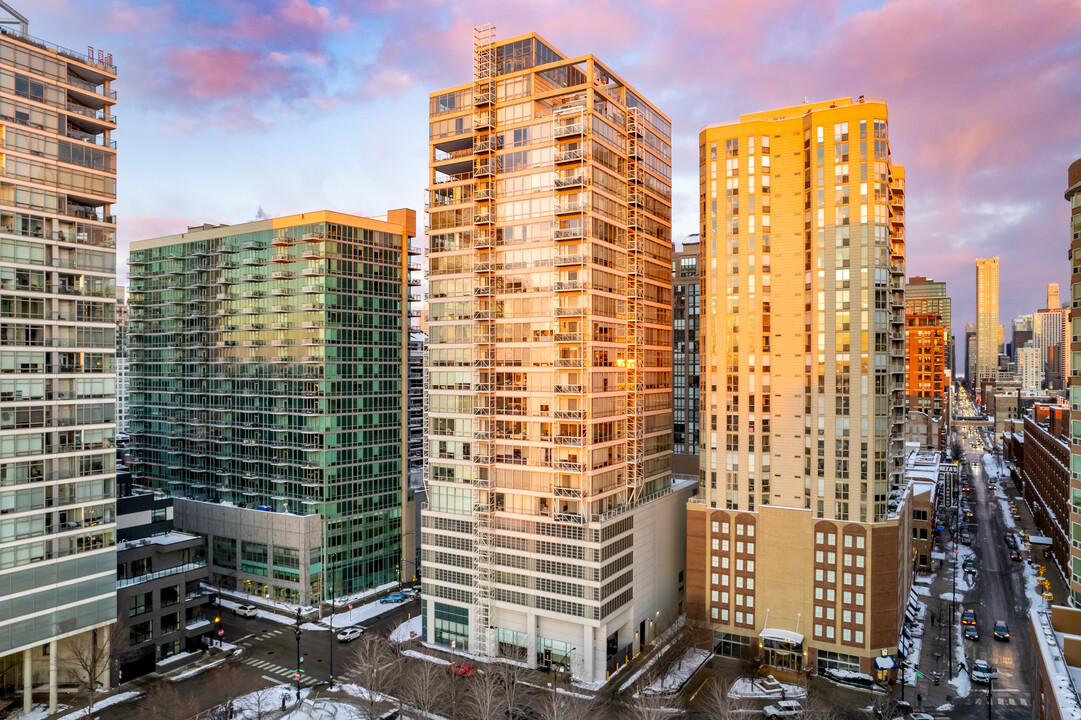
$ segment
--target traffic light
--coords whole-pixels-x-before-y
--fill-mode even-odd
[[[224,629],[219,629],[217,634],[219,638],[223,637],[224,633]]]

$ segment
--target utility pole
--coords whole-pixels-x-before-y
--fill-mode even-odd
[[[296,658],[297,658],[295,675],[296,681],[296,699],[299,704],[301,697],[301,650],[300,643],[302,632],[302,624],[301,607],[296,608],[296,617],[294,630],[296,641]]]

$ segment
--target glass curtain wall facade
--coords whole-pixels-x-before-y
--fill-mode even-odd
[[[241,566],[224,549],[214,557],[215,571],[282,600],[309,602],[324,596],[352,593],[398,579],[401,549],[401,519],[407,472],[406,446],[409,241],[415,216],[409,210],[391,212],[390,222],[323,211],[235,226],[197,228],[188,234],[138,242],[132,245],[130,351],[132,471],[136,480],[167,490],[176,498],[263,513],[270,517],[270,541],[237,543],[237,534],[213,531],[218,546],[240,548]],[[324,516],[313,547],[293,547],[281,540],[293,517]],[[199,505],[177,507],[191,531],[198,522]],[[270,556],[284,558],[280,568],[268,573]],[[329,586],[322,590],[324,556]]]
[[[815,670],[819,651],[842,655],[870,673],[872,656],[897,644],[908,588],[905,495],[903,490],[904,354],[904,173],[890,158],[885,101],[835,99],[742,116],[740,121],[708,127],[700,133],[702,318],[701,323],[702,446],[699,496],[688,505],[688,617],[721,633],[748,638],[766,664],[794,670]]]
[[[682,250],[673,254],[673,369],[674,373],[673,404],[674,419],[673,430],[673,473],[681,475],[698,476],[700,433],[699,381],[700,356],[699,351],[700,288],[698,270],[700,244],[696,242],[684,242]]]
[[[422,515],[426,639],[484,656],[519,651],[530,664],[561,665],[589,678],[604,677],[605,658],[638,638],[636,619],[652,601],[640,589],[649,579],[631,571],[635,530],[649,515],[632,511],[669,492],[672,412],[670,123],[667,118],[591,55],[567,59],[533,34],[497,44],[491,27],[478,29],[474,48],[474,82],[430,95],[429,281],[426,474],[428,504]]]
[[[49,711],[56,711],[57,659],[68,655],[68,643],[102,642],[105,634],[97,629],[115,619],[115,221],[111,208],[116,199],[115,91],[116,69],[109,58],[98,59],[42,41],[7,26],[0,30],[0,330],[0,562],[0,671],[4,684],[23,689],[24,712],[30,712],[29,684],[49,685]]]
[[[976,344],[974,390],[979,391],[981,381],[985,379],[997,379],[998,356],[1001,346],[1001,328],[998,320],[999,258],[976,259],[977,320],[976,327]]]
[[[1077,159],[1069,166],[1067,174],[1067,188],[1064,196],[1070,207],[1070,236],[1069,257],[1071,269],[1071,284],[1067,309],[1069,314],[1070,338],[1069,346],[1071,359],[1068,381],[1070,404],[1071,465],[1070,470],[1071,516],[1069,532],[1071,537],[1071,564],[1069,578],[1071,598],[1074,603],[1081,603],[1081,525],[1077,518],[1081,513],[1081,159]]]

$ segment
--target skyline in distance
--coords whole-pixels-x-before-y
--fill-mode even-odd
[[[622,73],[673,118],[673,236],[676,241],[697,230],[697,132],[707,124],[735,121],[745,113],[838,97],[884,98],[889,103],[892,146],[907,162],[908,272],[946,281],[954,304],[954,333],[963,337],[963,323],[975,320],[974,259],[1002,257],[1000,316],[1006,320],[1042,307],[1047,282],[1066,282],[1067,233],[1066,168],[1081,152],[1070,111],[1081,103],[1081,90],[1071,72],[1081,61],[1081,19],[1070,1],[1054,0],[1020,6],[899,0],[884,5],[862,0],[833,0],[813,14],[754,4],[674,3],[664,0],[503,7],[496,3],[388,2],[273,0],[267,3],[122,0],[15,2],[30,19],[30,33],[80,50],[87,41],[99,44],[126,72],[118,87],[125,110],[116,136],[127,152],[119,176],[119,256],[124,258],[129,241],[181,231],[204,221],[238,223],[253,219],[261,206],[269,216],[326,208],[364,215],[384,207],[421,206],[427,158],[423,138],[428,92],[455,82],[454,68],[468,67],[471,26],[493,21],[501,38],[536,31],[572,55],[595,51],[623,69]],[[590,28],[598,24],[614,30],[592,42]],[[889,42],[883,42],[867,27],[890,27]],[[199,188],[180,196],[177,187]]]

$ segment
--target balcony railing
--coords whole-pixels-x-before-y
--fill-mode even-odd
[[[130,586],[173,575],[184,573],[206,567],[208,562],[202,560],[166,569],[129,578],[117,579],[117,589]]]

